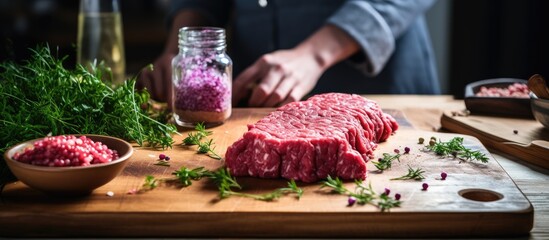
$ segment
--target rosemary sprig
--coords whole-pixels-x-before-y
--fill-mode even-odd
[[[222,158],[220,155],[215,152],[215,147],[212,147],[213,143],[212,139],[206,141],[202,141],[202,139],[212,134],[212,131],[210,131],[206,130],[205,125],[202,123],[198,123],[195,127],[196,133],[189,133],[187,137],[182,141],[186,145],[198,145],[198,153],[201,153],[206,154],[210,157],[217,160],[221,160]]]
[[[383,212],[388,211],[394,207],[399,207],[402,201],[389,197],[387,194],[383,193],[379,195],[375,193],[370,182],[367,187],[363,185],[362,180],[355,180],[356,187],[354,192],[348,189],[344,186],[342,181],[338,178],[333,178],[328,175],[327,179],[322,182],[321,188],[327,187],[332,189],[332,192],[351,197],[355,198],[357,203],[361,205],[370,204],[379,208]]]
[[[273,201],[283,196],[294,192],[299,200],[303,194],[303,190],[297,186],[294,180],[288,181],[288,187],[275,189],[271,192],[263,194],[253,194],[238,192],[233,189],[242,189],[234,177],[232,177],[226,168],[220,168],[215,171],[208,170],[203,167],[199,167],[192,169],[181,167],[180,169],[173,172],[174,178],[157,179],[152,176],[147,176],[143,185],[144,190],[151,190],[157,187],[160,182],[173,181],[177,181],[185,187],[192,185],[192,181],[197,181],[203,178],[207,178],[213,181],[217,185],[220,199],[227,198],[231,196],[238,196],[251,198],[264,201]]]
[[[412,167],[408,166],[408,172],[407,174],[400,177],[389,179],[392,180],[411,180],[409,179],[418,180],[422,180],[426,178],[422,174],[426,172],[420,168],[414,169]]]
[[[489,159],[487,156],[479,151],[472,150],[467,148],[463,145],[463,137],[455,137],[447,142],[437,141],[431,141],[430,144],[426,146],[426,149],[444,157],[449,156],[456,157],[463,160],[475,160],[479,161],[483,163],[487,163]]]
[[[397,153],[397,154],[392,155],[388,153],[383,153],[383,157],[378,159],[378,161],[376,162],[374,161],[372,162],[377,169],[381,171],[389,169],[392,167],[392,161],[396,160],[399,161],[401,160],[399,159],[401,155]]]

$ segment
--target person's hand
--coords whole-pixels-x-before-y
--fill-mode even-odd
[[[298,101],[313,89],[324,71],[330,67],[355,53],[359,50],[359,45],[352,37],[333,25],[328,24],[324,26],[307,39],[291,50],[280,50],[264,55],[252,65],[243,71],[235,80],[233,84],[233,103],[235,105],[251,91],[251,95],[247,105],[254,107],[271,107],[280,106],[293,101]]]
[[[171,108],[173,91],[173,86],[171,82],[172,70],[171,64],[172,58],[177,54],[168,53],[164,53],[153,63],[153,67],[152,71],[149,69],[144,69],[142,73],[140,74],[136,84],[138,89],[146,88],[151,95],[152,99],[162,102],[167,102],[169,107]]]
[[[233,84],[233,104],[237,104],[242,98],[251,93],[248,103],[250,107],[271,107],[280,106],[293,101],[298,101],[313,89],[324,70],[314,56],[306,51],[297,48],[290,50],[280,50],[264,55],[253,64],[242,72],[235,80]]]

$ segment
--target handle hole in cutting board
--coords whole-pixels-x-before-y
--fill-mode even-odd
[[[502,199],[503,195],[497,192],[491,191],[492,190],[480,189],[463,189],[458,192],[459,195],[464,198],[475,201],[488,202],[496,201]]]

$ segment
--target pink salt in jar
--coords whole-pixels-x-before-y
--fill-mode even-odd
[[[179,34],[179,53],[172,61],[172,77],[174,89],[173,110],[175,121],[178,125],[185,127],[193,127],[198,123],[204,123],[206,127],[210,127],[222,124],[230,117],[231,113],[232,65],[232,61],[226,53],[226,43],[225,30],[220,28],[208,27],[185,27],[180,29]]]

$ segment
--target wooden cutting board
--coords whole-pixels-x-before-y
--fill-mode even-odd
[[[378,147],[376,156],[410,147],[410,154],[404,155],[388,170],[382,173],[375,171],[372,163],[368,163],[369,172],[366,184],[370,183],[376,192],[381,193],[386,188],[391,189],[391,195],[399,192],[402,196],[402,206],[383,213],[378,208],[368,205],[347,206],[347,197],[330,193],[318,184],[297,183],[305,192],[300,200],[288,195],[274,202],[265,202],[238,197],[219,200],[216,189],[209,181],[201,180],[186,188],[162,185],[156,189],[140,194],[127,194],[128,190],[139,187],[143,184],[145,176],[167,177],[182,166],[191,168],[202,166],[212,169],[222,166],[222,162],[195,153],[197,149],[176,144],[172,149],[164,151],[136,147],[136,151],[122,174],[106,185],[96,190],[89,196],[78,198],[64,198],[48,196],[29,188],[20,182],[9,184],[3,191],[0,206],[0,232],[1,236],[99,237],[103,236],[118,237],[336,237],[448,237],[511,236],[528,234],[533,226],[533,207],[498,163],[487,151],[477,139],[464,135],[414,131],[399,112],[391,111],[402,125],[401,129]],[[463,136],[467,146],[481,151],[491,157],[488,164],[467,162],[439,157],[421,150],[423,146],[417,143],[419,137],[430,139],[431,135],[446,141],[456,136]],[[230,120],[223,125],[212,129],[216,150],[221,153],[247,130],[246,124],[253,123],[268,113],[272,109],[235,109]],[[274,179],[237,178],[245,193],[265,193],[286,185],[286,180]],[[407,172],[408,166],[425,170],[426,180],[392,181],[388,179],[403,175]],[[154,165],[160,152],[171,156],[171,166],[167,167]],[[449,174],[446,180],[440,180],[440,174],[443,170]],[[182,136],[175,136],[178,144],[188,132],[182,132]],[[430,184],[428,190],[422,191],[423,182]],[[350,189],[354,189],[354,183],[350,182],[345,185]],[[110,197],[105,194],[111,190],[115,195]]]
[[[526,162],[527,162],[549,170],[549,129],[544,128],[542,124],[532,119],[512,118],[478,115],[463,115],[448,111],[443,114],[441,118],[441,127],[450,131],[473,136],[479,139],[484,145],[490,149],[499,151],[508,154]]]

